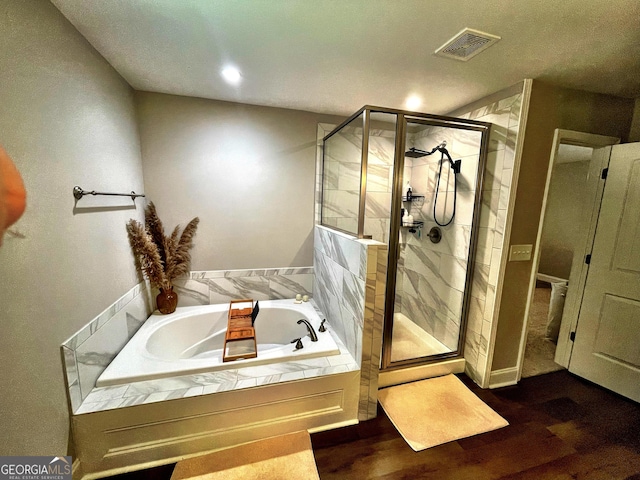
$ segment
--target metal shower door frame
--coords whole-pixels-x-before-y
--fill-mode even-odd
[[[394,162],[393,183],[387,271],[387,276],[381,362],[380,369],[386,371],[462,357],[466,331],[467,315],[471,291],[471,284],[477,244],[477,235],[481,205],[485,165],[488,151],[490,123],[402,111],[395,111],[398,115],[396,130],[396,145]],[[397,279],[397,265],[399,257],[399,239],[402,202],[402,178],[404,170],[404,154],[406,150],[406,133],[408,123],[416,123],[424,125],[475,131],[481,132],[481,139],[472,222],[470,231],[469,252],[467,258],[467,265],[457,349],[451,352],[391,362],[391,355]]]

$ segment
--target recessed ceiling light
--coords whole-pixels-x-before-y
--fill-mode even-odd
[[[240,72],[237,68],[233,67],[225,67],[221,73],[222,77],[230,84],[237,85],[241,80],[241,76]]]
[[[414,110],[418,108],[422,103],[422,102],[421,98],[415,95],[412,95],[406,99],[405,104],[406,108],[410,110]]]

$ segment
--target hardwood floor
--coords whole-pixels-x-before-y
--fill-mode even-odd
[[[415,453],[406,443],[380,408],[376,419],[352,426],[311,435],[314,453],[321,480],[407,479],[470,480],[506,479],[525,480],[567,479],[590,480],[640,480],[640,405],[602,389],[564,371],[523,379],[519,385],[493,390],[482,390],[464,375],[458,376],[471,390],[509,422],[510,426]],[[169,480],[174,464],[117,476],[117,480]],[[294,471],[289,480],[296,480]]]
[[[508,427],[415,453],[401,437],[380,408],[378,418],[358,425],[312,435],[315,457],[321,479],[436,479],[440,480],[531,479],[640,480],[640,406],[580,379],[564,371],[523,379],[518,386],[492,390],[481,390],[464,375],[459,376],[470,389],[511,423]]]

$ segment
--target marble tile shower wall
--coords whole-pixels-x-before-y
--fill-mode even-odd
[[[473,268],[473,276],[464,350],[466,373],[478,383],[482,383],[488,368],[488,350],[491,333],[497,315],[494,309],[498,279],[504,246],[504,232],[516,153],[517,136],[520,124],[523,93],[510,91],[502,98],[483,105],[467,111],[460,110],[453,116],[491,123],[487,162],[485,166],[476,252]],[[316,181],[316,223],[320,223],[320,207],[322,191],[322,138],[333,129],[334,125],[320,124],[318,130]],[[446,254],[458,260],[469,241],[469,229],[462,225],[457,225],[459,232],[451,237],[450,243],[444,240],[441,248],[446,248]],[[475,178],[472,174],[467,180],[469,185],[475,185]],[[463,158],[463,175],[466,168],[472,165]],[[448,147],[452,150],[459,148],[450,143]],[[417,184],[411,186],[419,193]],[[457,155],[465,156],[463,150]],[[452,267],[460,270],[462,265]],[[428,260],[423,260],[422,264],[428,264]],[[423,145],[423,149],[433,146]],[[462,210],[457,215],[463,216]]]
[[[315,277],[313,297],[319,307],[324,313],[336,333],[344,343],[361,368],[359,417],[361,420],[376,417],[378,380],[384,312],[384,298],[386,279],[387,246],[374,240],[361,240],[316,224],[314,235],[314,267]]]
[[[388,253],[388,248],[386,244],[363,241],[368,244],[367,257],[365,307],[363,339],[359,415],[361,421],[377,417],[378,395],[378,379],[381,355],[384,321]]]
[[[155,300],[147,283],[143,282],[132,289],[65,342],[61,347],[71,408],[75,412],[94,387],[97,379],[112,360],[155,309]],[[259,300],[293,298],[297,293],[311,295],[313,288],[313,267],[296,267],[264,269],[215,271],[193,271],[188,278],[178,279],[174,283],[179,296],[179,306],[202,305],[224,303],[236,298],[252,298]]]
[[[316,226],[314,230],[314,267],[315,277],[313,297],[320,309],[325,312],[331,325],[360,365],[362,354],[362,339],[364,312],[364,303],[366,280],[367,252],[366,245],[360,242],[355,238],[321,226]]]
[[[425,234],[434,226],[434,204],[436,188],[439,192],[436,214],[439,221],[453,213],[453,181],[446,182],[447,167],[443,168],[443,179],[437,188],[440,155],[438,153],[420,158],[405,158],[404,187],[410,183],[415,194],[424,195],[402,205],[409,210],[416,221],[424,221],[422,235],[412,234],[405,228],[401,230],[400,255],[398,266],[398,283],[396,303],[396,311],[401,312],[440,342],[453,351],[457,348],[466,278],[467,262],[475,196],[475,191],[481,133],[441,127],[429,127],[408,138],[415,148],[429,151],[445,139],[452,158],[462,160],[461,172],[458,176],[456,214],[451,225],[442,227],[443,237],[440,243],[433,244]]]
[[[365,214],[364,233],[379,242],[388,243],[389,237],[391,210],[391,200],[393,185],[393,177],[395,146],[395,131],[376,129],[370,129],[367,171]]]
[[[321,213],[321,208],[323,193],[323,142],[324,137],[330,133],[337,126],[332,124],[319,123],[317,129],[316,157],[315,180],[314,214],[314,224],[318,225],[322,223]]]
[[[347,232],[357,233],[358,227],[358,219],[362,149],[362,128],[355,127],[348,125],[330,138],[325,145],[324,171],[323,208],[322,215],[324,224],[335,227]]]
[[[475,259],[464,351],[466,363],[466,373],[478,383],[482,383],[488,369],[488,346],[493,324],[498,318],[494,308],[500,267],[504,249],[504,235],[507,211],[511,189],[518,133],[521,117],[522,93],[517,93],[458,116],[465,118],[491,123],[489,150],[484,176],[481,213],[479,222],[478,241]]]
[[[323,223],[328,226],[333,226],[347,232],[357,233],[357,222],[360,191],[362,130],[347,127],[332,137],[330,143],[326,148],[324,163],[324,200]],[[379,129],[370,129],[369,141],[365,212],[365,234],[371,235],[373,239],[382,242],[388,242],[395,146],[395,131]],[[322,137],[328,133],[323,128]]]

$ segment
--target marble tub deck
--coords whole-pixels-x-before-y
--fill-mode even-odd
[[[326,332],[331,334],[340,350],[340,354],[327,357],[322,357],[289,362],[233,369],[233,362],[228,370],[137,382],[114,386],[93,388],[73,415],[84,414],[176,399],[249,388],[306,379],[358,370],[358,364],[329,324]]]

